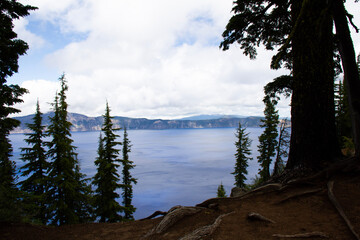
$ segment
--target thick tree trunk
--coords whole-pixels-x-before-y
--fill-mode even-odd
[[[325,164],[334,160],[340,153],[339,147],[337,142],[334,111],[334,76],[333,55],[332,18],[330,13],[327,9],[327,0],[304,0],[302,1],[294,0],[292,6],[292,12],[294,21],[296,21],[296,30],[292,36],[293,60],[293,90],[291,108],[292,131],[289,157],[287,165],[287,169],[294,169],[300,167],[304,167],[317,170],[323,168]]]
[[[339,49],[341,57],[345,80],[345,86],[347,89],[351,114],[353,133],[354,142],[355,146],[355,153],[358,158],[360,155],[360,81],[359,74],[356,62],[356,57],[353,44],[350,33],[347,20],[345,8],[342,0],[333,0],[333,16],[335,24],[336,32],[339,42]]]

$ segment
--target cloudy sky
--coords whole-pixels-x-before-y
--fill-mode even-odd
[[[70,112],[75,112],[91,116],[98,116],[104,113],[106,100],[108,101],[113,115],[120,116],[170,119],[202,114],[232,114],[248,116],[263,116],[263,86],[277,76],[286,73],[286,70],[274,71],[269,68],[270,60],[273,53],[260,50],[257,60],[249,60],[235,44],[226,53],[218,48],[222,39],[221,35],[231,15],[232,0],[62,0],[20,0],[24,4],[29,4],[40,8],[36,11],[32,12],[30,16],[16,22],[15,29],[20,38],[28,42],[30,49],[26,55],[21,57],[19,73],[10,78],[8,82],[18,84],[31,92],[23,97],[24,103],[18,106],[22,111],[21,115],[32,114],[35,110],[36,99],[39,99],[42,112],[47,112],[59,86],[58,79],[62,73],[66,73],[69,89],[67,94]],[[348,10],[355,15],[355,22],[360,27],[360,4],[347,1]],[[289,117],[289,100],[284,100],[279,105],[279,112],[282,117]],[[360,52],[360,34],[353,35],[357,53]]]

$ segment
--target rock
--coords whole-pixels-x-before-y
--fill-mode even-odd
[[[263,216],[258,213],[252,212],[251,212],[247,215],[247,219],[253,221],[259,221],[271,223],[275,223],[274,221]]]
[[[174,206],[176,207],[171,208],[159,224],[156,226],[149,232],[145,235],[145,238],[149,237],[155,234],[159,234],[163,233],[169,228],[186,216],[193,215],[201,211],[201,208],[193,207]]]
[[[233,188],[232,188],[231,192],[230,197],[238,197],[243,196],[246,192],[243,188],[235,187]]]

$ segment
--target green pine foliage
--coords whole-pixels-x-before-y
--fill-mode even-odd
[[[48,192],[48,196],[49,210],[51,214],[51,223],[57,225],[72,224],[89,221],[91,218],[91,213],[83,210],[90,209],[90,197],[89,193],[90,189],[87,185],[83,174],[80,173],[80,166],[77,158],[76,147],[72,145],[73,142],[70,131],[71,123],[67,119],[67,114],[66,92],[68,89],[64,74],[59,78],[61,85],[61,90],[56,96],[53,104],[54,114],[50,119],[51,123],[48,128],[47,132],[48,136],[52,137],[51,141],[47,143],[49,149],[47,155],[51,159],[49,171],[49,179],[51,179]]]
[[[11,145],[7,138],[2,135],[0,150],[1,151],[0,158],[0,222],[10,221],[11,222],[17,222],[21,220],[20,215],[21,215],[19,205],[19,200],[18,198],[20,193],[17,188],[15,182],[15,162],[10,160],[12,149]]]
[[[132,201],[133,193],[132,185],[137,183],[137,179],[133,178],[130,172],[130,170],[134,168],[135,166],[131,160],[129,158],[129,154],[131,151],[131,146],[126,127],[124,127],[124,131],[123,146],[122,151],[123,155],[123,159],[121,160],[123,167],[122,174],[123,180],[122,184],[123,192],[122,192],[124,212],[124,219],[127,220],[133,220],[133,214],[136,210],[136,208],[132,205]]]
[[[104,137],[100,136],[98,151],[98,156],[95,162],[97,168],[97,172],[93,178],[93,184],[96,187],[94,196],[95,214],[100,222],[117,222],[122,220],[121,212],[123,211],[123,207],[118,203],[117,199],[120,197],[117,191],[122,186],[119,182],[120,178],[118,171],[119,164],[116,163],[120,161],[118,157],[120,149],[115,148],[122,144],[115,140],[120,136],[115,134],[115,131],[121,130],[119,128],[115,128],[112,122],[112,116],[110,116],[110,109],[107,102],[105,113],[103,116],[104,120],[102,130]]]
[[[260,180],[262,179],[258,176],[260,175],[255,175],[254,178],[251,179],[249,184],[246,185],[246,190],[252,190],[257,188],[261,186],[264,183]]]
[[[277,139],[278,133],[277,126],[279,122],[279,117],[278,113],[275,109],[275,101],[266,96],[263,100],[265,104],[265,109],[264,111],[265,119],[261,121],[264,123],[260,127],[265,128],[263,133],[259,137],[259,143],[258,147],[260,155],[257,158],[260,165],[259,173],[261,181],[267,181],[270,177],[270,167],[272,159],[275,155],[275,149],[278,143]]]
[[[24,55],[28,49],[27,43],[17,38],[17,34],[13,31],[14,27],[13,21],[29,15],[30,11],[37,8],[28,5],[24,5],[14,0],[2,0],[0,6],[0,82],[0,168],[0,222],[7,221],[21,221],[21,207],[19,203],[19,198],[20,194],[15,184],[15,162],[10,160],[12,153],[12,146],[8,138],[10,131],[17,127],[21,122],[7,117],[11,114],[21,112],[14,107],[15,104],[23,102],[20,97],[28,91],[16,85],[10,85],[6,84],[8,78],[18,71],[18,60],[19,56]]]
[[[227,197],[226,194],[225,188],[224,187],[222,183],[218,186],[217,193],[217,197],[220,198]]]
[[[26,195],[24,199],[25,203],[31,205],[31,207],[28,211],[31,221],[38,222],[45,224],[47,223],[47,209],[46,200],[47,172],[50,164],[47,162],[43,139],[45,136],[44,127],[42,124],[42,114],[40,111],[39,102],[37,102],[36,108],[36,112],[33,118],[33,123],[27,125],[32,132],[24,135],[28,137],[25,141],[29,146],[21,149],[22,153],[22,159],[25,163],[25,165],[21,167],[22,172],[22,176],[27,178],[20,183],[21,189]]]
[[[237,139],[235,143],[236,149],[235,160],[236,160],[234,172],[231,174],[234,174],[236,187],[245,188],[246,184],[245,185],[248,163],[248,161],[252,159],[251,156],[250,158],[251,152],[250,147],[252,142],[248,136],[249,134],[245,132],[246,130],[247,129],[242,127],[240,121],[238,126],[237,131],[235,135]]]

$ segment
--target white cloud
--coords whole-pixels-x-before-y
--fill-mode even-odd
[[[29,92],[28,94],[24,94],[22,98],[24,102],[21,105],[22,115],[26,115],[35,113],[37,100],[39,100],[40,109],[43,113],[47,112],[51,110],[51,104],[54,100],[56,91],[59,89],[58,83],[45,80],[31,80],[23,83],[21,86],[27,89]]]
[[[272,53],[260,49],[258,59],[254,61],[249,60],[235,45],[225,52],[218,49],[222,33],[231,15],[232,0],[221,1],[215,0],[150,0],[146,1],[136,0],[106,0],[102,1],[94,0],[32,0],[25,3],[39,6],[39,10],[32,14],[34,20],[44,23],[51,23],[53,27],[57,27],[64,37],[75,36],[73,41],[44,56],[46,63],[60,71],[65,71],[69,84],[68,100],[70,105],[69,110],[93,116],[103,114],[106,100],[108,100],[113,114],[134,117],[145,117],[154,118],[159,117],[170,118],[193,114],[222,114],[263,115],[263,86],[277,76],[286,73],[286,70],[274,71],[269,69]],[[36,80],[22,83],[30,86],[32,92],[24,99],[26,103],[20,106],[25,112],[38,96],[42,97],[54,88]],[[289,116],[289,99],[278,104],[281,116]],[[360,46],[359,34],[352,33],[357,54]],[[347,3],[349,11],[355,14],[360,4]],[[355,15],[354,22],[359,26],[359,17]],[[36,91],[33,89],[46,89],[46,93]],[[19,29],[26,29],[26,21]],[[53,92],[48,98],[53,99]]]
[[[26,25],[27,26],[29,21],[27,19],[21,18],[23,19],[16,20],[14,23],[14,31],[18,34],[18,38],[23,40],[28,43],[30,50],[34,49],[38,49],[44,46],[45,42],[45,40],[39,36],[36,35],[26,29]]]

